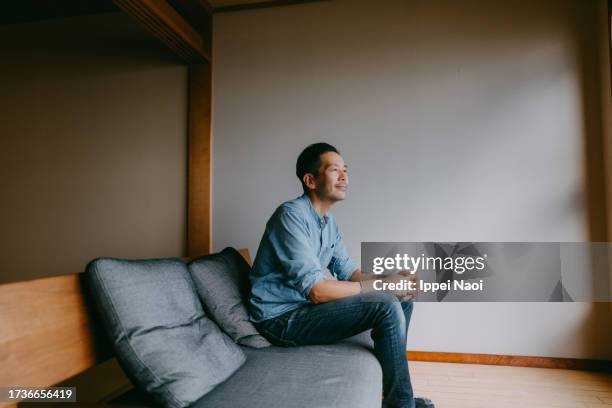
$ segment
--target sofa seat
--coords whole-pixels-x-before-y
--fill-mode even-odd
[[[329,345],[290,347],[279,347],[275,346],[259,349],[241,347],[247,356],[246,363],[228,379],[189,407],[192,408],[380,408],[382,401],[382,370],[373,353],[373,344],[368,331],[337,343]],[[112,401],[111,405],[138,407],[154,407],[158,406],[144,393],[136,388]]]
[[[191,406],[193,408],[302,408],[306,407],[321,408],[377,408],[381,407],[382,377],[381,367],[373,353],[372,342],[367,331],[359,335],[331,345],[302,346],[298,347],[280,347],[274,346],[261,349],[242,347],[247,356],[247,362],[228,379]]]

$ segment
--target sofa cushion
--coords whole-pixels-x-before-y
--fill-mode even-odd
[[[239,344],[257,348],[270,346],[269,342],[261,335],[250,321],[247,301],[250,291],[250,283],[248,275],[250,270],[250,266],[237,250],[229,247],[220,252],[195,259],[188,266],[199,295],[208,312],[218,325]]]
[[[191,408],[302,408],[306,407],[327,408],[380,408],[382,395],[382,369],[373,353],[369,331],[365,333],[332,345],[304,346],[286,348],[274,346],[268,348],[258,349],[243,348],[247,356],[247,363],[229,379],[194,404]]]
[[[170,407],[185,407],[197,400],[233,374],[245,362],[245,354],[204,313],[186,266],[179,259],[170,259],[131,261],[105,258],[92,261],[87,267],[86,275],[94,302],[101,315],[117,358],[128,376],[134,384],[147,392],[162,405]]]

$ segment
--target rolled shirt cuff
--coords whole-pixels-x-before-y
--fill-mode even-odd
[[[297,283],[297,288],[306,300],[310,300],[309,295],[312,288],[320,281],[324,279],[324,276],[321,270],[307,275]]]
[[[337,275],[338,280],[341,280],[346,281],[351,279],[353,273],[358,269],[357,263],[350,258],[349,258],[347,262],[343,266]]]

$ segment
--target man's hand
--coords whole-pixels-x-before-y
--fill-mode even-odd
[[[401,271],[397,273],[389,275],[378,275],[371,273],[366,273],[358,270],[353,273],[350,281],[322,280],[313,286],[309,294],[309,298],[311,302],[316,304],[323,303],[342,298],[368,292],[377,291],[386,292],[394,295],[403,301],[409,300],[416,297],[416,291],[411,291],[407,289],[401,290],[380,290],[374,289],[374,280],[381,280],[382,282],[375,283],[378,288],[382,287],[382,283],[393,284],[398,284],[402,282],[416,281],[416,276],[407,271]]]
[[[401,271],[397,273],[407,282],[411,282],[409,286],[415,289],[411,290],[407,290],[403,296],[397,296],[402,301],[412,300],[416,298],[418,293],[417,286],[417,278],[416,273],[412,273],[408,271]]]

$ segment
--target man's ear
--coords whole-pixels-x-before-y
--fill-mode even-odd
[[[306,173],[303,177],[303,181],[306,186],[310,189],[315,189],[316,187],[316,180],[315,176],[311,173]]]

